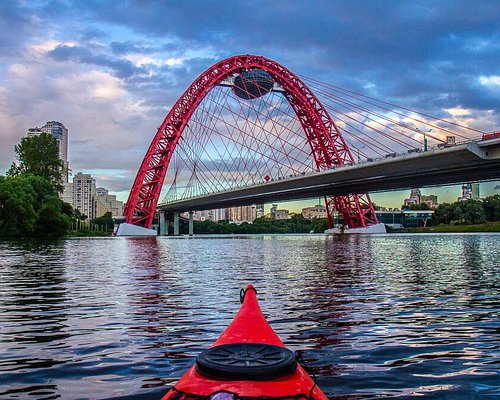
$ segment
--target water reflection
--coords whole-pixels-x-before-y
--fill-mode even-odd
[[[500,273],[498,267],[498,235],[385,235],[341,237],[268,235],[239,237],[209,237],[190,239],[162,238],[116,238],[80,239],[49,243],[31,242],[0,242],[0,398],[129,398],[159,398],[192,363],[198,352],[212,344],[237,311],[239,289],[249,283],[256,284],[262,309],[277,332],[293,350],[300,350],[329,398],[349,399],[420,396],[428,398],[470,398],[498,394],[497,373],[500,290]]]
[[[57,351],[68,346],[67,339],[71,336],[65,331],[68,326],[66,313],[68,292],[65,288],[65,269],[62,261],[65,257],[65,248],[62,242],[12,241],[1,257],[0,304],[0,377],[0,392],[0,396],[13,396],[24,391],[23,385],[15,382],[32,380],[36,374],[43,373],[52,368],[65,363],[67,359]],[[57,385],[35,384],[30,387],[30,393],[42,395],[56,395]],[[33,354],[33,346],[40,350]],[[8,388],[2,382],[9,383]]]

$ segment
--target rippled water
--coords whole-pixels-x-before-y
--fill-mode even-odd
[[[237,311],[239,289],[249,283],[256,285],[263,311],[278,334],[292,350],[302,350],[305,359],[318,376],[318,383],[329,398],[356,399],[420,396],[426,398],[470,399],[499,397],[500,337],[500,235],[490,234],[450,235],[379,235],[336,238],[321,236],[267,236],[172,238],[87,238],[50,242],[0,242],[0,399],[160,398],[193,362],[196,355],[215,340]]]

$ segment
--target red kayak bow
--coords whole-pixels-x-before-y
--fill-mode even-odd
[[[303,368],[296,360],[295,354],[284,346],[282,342],[270,326],[261,312],[253,286],[249,284],[241,296],[242,306],[235,318],[210,349],[204,351],[197,357],[196,364],[190,368],[172,389],[161,400],[255,400],[278,399],[327,400],[327,398]]]

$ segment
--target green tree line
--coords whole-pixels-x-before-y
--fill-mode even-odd
[[[470,199],[465,201],[452,203],[444,203],[438,206],[435,211],[432,220],[432,225],[445,224],[480,224],[489,221],[491,222],[500,220],[500,197],[499,193],[481,200],[474,200]]]
[[[308,233],[312,231],[320,233],[327,229],[327,218],[319,218],[311,220],[305,219],[301,214],[294,214],[290,219],[284,220],[273,220],[263,217],[257,218],[252,224],[245,222],[238,224],[230,223],[227,221],[214,222],[209,220],[203,221],[194,221],[194,231],[198,234],[253,234]],[[188,234],[188,225],[186,222],[182,227],[182,233]]]
[[[73,211],[70,205],[60,200],[54,186],[43,177],[32,175],[23,174],[18,176],[0,176],[0,237],[25,237],[29,236],[44,237],[59,237],[65,235],[73,217]]]

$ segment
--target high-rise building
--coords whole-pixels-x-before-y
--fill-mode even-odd
[[[480,196],[479,183],[467,183],[462,185],[462,192],[461,196],[456,200],[461,201],[465,201],[471,199],[476,200],[480,199]]]
[[[215,222],[221,221],[222,220],[226,220],[226,209],[216,209],[212,210],[209,210],[209,219]]]
[[[420,204],[421,200],[421,193],[420,189],[416,188],[412,188],[411,190],[410,197],[404,200],[404,203],[402,207],[404,208],[408,206],[416,204]]]
[[[97,211],[97,207],[95,198],[96,194],[96,190],[95,179],[89,174],[85,174],[78,172],[73,178],[73,208],[78,210],[90,219],[96,218]]]
[[[226,219],[226,210],[224,209],[211,209],[213,210],[194,211],[193,216],[193,220],[198,221],[204,221],[209,220],[215,222]],[[184,218],[189,218],[189,213],[185,212],[187,213],[183,213]]]
[[[253,222],[257,217],[257,211],[255,205],[250,205],[246,206],[229,207],[226,211],[226,216],[228,220],[236,223],[247,222]]]
[[[260,218],[265,216],[265,213],[264,204],[258,204],[255,206],[256,210],[256,218]]]
[[[68,129],[61,123],[57,121],[48,121],[43,127],[39,128],[37,127],[28,129],[27,136],[33,136],[38,135],[42,133],[48,133],[52,135],[56,140],[58,146],[59,156],[63,163],[66,173],[64,174],[63,183],[68,183],[68,172],[69,168],[68,155]]]
[[[479,183],[472,183],[471,186],[471,191],[472,199],[476,200],[480,199],[480,190]]]

